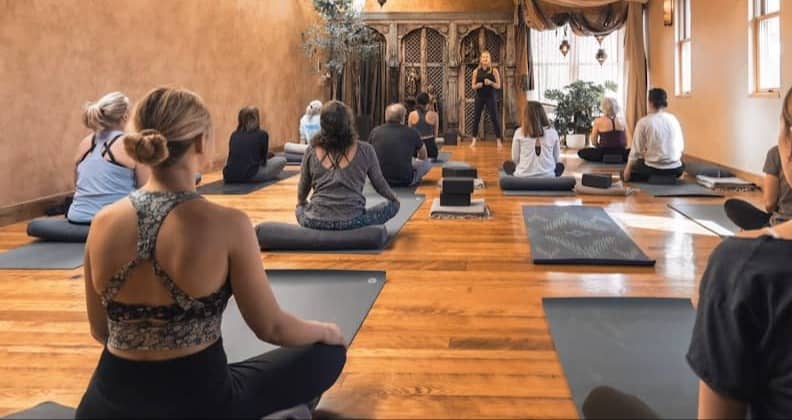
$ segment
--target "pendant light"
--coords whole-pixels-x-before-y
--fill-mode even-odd
[[[602,41],[605,39],[606,35],[596,35],[595,37],[598,42],[600,46],[595,56],[595,57],[597,61],[602,66],[607,59],[608,58],[608,54],[606,52],[602,47]]]
[[[564,38],[559,47],[559,49],[563,56],[566,57],[569,52],[571,48],[571,46],[567,39],[567,30],[565,26],[564,31]]]
[[[379,5],[382,7],[384,6],[387,1],[388,0],[378,0]]]

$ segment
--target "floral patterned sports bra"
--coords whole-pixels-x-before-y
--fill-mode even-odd
[[[177,286],[159,264],[155,257],[156,240],[163,221],[172,210],[181,203],[201,197],[196,192],[150,192],[137,190],[129,196],[138,218],[137,256],[112,277],[101,296],[101,301],[107,312],[109,331],[108,346],[123,350],[171,350],[211,343],[219,339],[222,314],[231,295],[230,283],[226,282],[220,289],[208,296],[197,298],[191,297]],[[175,303],[165,306],[152,306],[121,303],[113,300],[134,268],[146,261],[151,263],[155,275],[170,294]]]

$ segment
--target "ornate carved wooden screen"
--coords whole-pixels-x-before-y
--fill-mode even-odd
[[[439,105],[444,102],[445,90],[447,85],[446,64],[447,59],[446,40],[438,31],[430,28],[420,28],[410,32],[402,38],[401,49],[401,77],[400,98],[403,102],[408,98],[412,98],[422,91],[426,91],[428,86],[434,87]],[[440,107],[442,120],[442,111],[443,107]]]
[[[493,64],[500,72],[502,88],[497,94],[497,105],[500,119],[497,123],[503,128],[504,115],[502,90],[505,86],[505,75],[502,67],[504,50],[501,38],[491,30],[485,28],[481,28],[471,32],[463,38],[461,45],[461,54],[464,70],[460,76],[464,79],[460,80],[463,102],[460,118],[460,127],[464,127],[464,133],[470,136],[478,136],[482,133],[472,133],[475,93],[471,85],[472,74],[478,64],[481,51],[486,50],[490,52]],[[485,116],[482,121],[480,130],[483,130],[484,137],[495,135],[491,120]]]

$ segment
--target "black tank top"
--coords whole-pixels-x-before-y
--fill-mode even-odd
[[[609,118],[611,119],[613,130],[606,132],[599,132],[599,141],[598,146],[601,148],[626,148],[626,136],[624,130],[617,130],[616,124],[614,118]]]
[[[482,83],[482,87],[477,90],[476,95],[480,98],[488,98],[493,95],[495,90],[493,86],[484,85],[484,80],[487,79],[494,83],[496,80],[494,74],[493,68],[491,67],[487,70],[480,67],[478,69],[476,83]]]
[[[426,119],[427,112],[420,108],[417,108],[416,111],[418,115],[419,119],[417,123],[412,127],[419,132],[421,139],[434,138],[435,136],[435,129],[434,125],[428,123]]]

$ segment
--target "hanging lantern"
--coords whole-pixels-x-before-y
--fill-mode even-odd
[[[605,50],[601,48],[597,51],[597,52],[595,57],[598,62],[602,66],[606,60],[607,60],[608,56]]]
[[[560,45],[559,49],[563,56],[566,57],[570,50],[571,46],[568,41],[565,38]]]
[[[602,45],[602,41],[606,38],[606,35],[595,35],[595,39],[598,41],[599,45]]]
[[[379,5],[382,7],[384,6],[384,4],[388,1],[386,0],[378,0]]]

